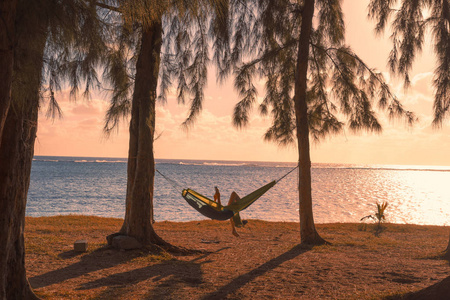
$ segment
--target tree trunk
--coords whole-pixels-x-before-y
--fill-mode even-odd
[[[36,136],[41,78],[46,37],[46,29],[45,22],[38,16],[34,15],[33,10],[27,9],[29,3],[22,1],[24,7],[17,7],[17,16],[21,15],[26,22],[21,23],[21,28],[16,30],[17,42],[14,52],[14,62],[13,66],[14,80],[11,86],[11,104],[7,114],[0,146],[0,275],[0,299],[38,299],[33,293],[26,277],[24,238],[25,213],[30,177],[32,160],[34,153],[34,145]]]
[[[450,259],[450,234],[449,236],[449,241],[446,249],[444,254],[444,258],[449,259]]]
[[[8,114],[2,139],[2,145],[0,149],[0,252],[1,265],[0,299],[36,299],[26,278],[25,265],[24,230],[26,201],[30,178],[31,165],[34,151],[34,144],[37,127],[38,95],[35,99],[28,99],[26,106],[18,109],[13,105]]]
[[[307,80],[309,53],[309,46],[315,2],[314,0],[306,0],[302,12],[302,20],[297,61],[295,92],[294,98],[299,156],[299,206],[301,243],[314,245],[326,243],[316,231],[313,217],[311,185],[311,165],[310,156],[309,133],[307,110]]]
[[[166,244],[155,232],[152,224],[153,208],[153,194],[155,166],[153,148],[155,125],[155,112],[156,92],[159,69],[162,38],[162,28],[160,23],[154,23],[143,29],[141,40],[141,46],[136,66],[136,72],[135,87],[132,102],[132,114],[130,124],[130,135],[128,161],[128,173],[125,220],[120,233],[134,237],[144,245],[153,244],[162,245]]]
[[[0,147],[1,144],[3,129],[11,101],[11,88],[13,67],[15,39],[15,20],[17,0],[0,0],[0,13],[1,17],[0,28]]]

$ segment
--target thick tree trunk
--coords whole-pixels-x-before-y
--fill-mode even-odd
[[[299,202],[300,208],[299,212],[300,216],[300,227],[301,243],[314,245],[326,243],[316,231],[313,217],[311,185],[311,164],[310,155],[309,132],[307,112],[307,76],[310,45],[309,44],[312,27],[312,23],[315,1],[313,0],[306,0],[302,12],[302,22],[299,43],[296,74],[295,91],[294,97],[299,157]]]
[[[26,277],[24,238],[25,213],[36,134],[39,104],[39,95],[46,37],[46,29],[45,22],[38,16],[33,15],[33,10],[28,9],[29,3],[22,1],[24,7],[17,7],[17,15],[27,21],[22,23],[21,29],[16,31],[17,37],[17,43],[14,53],[14,63],[13,67],[14,79],[11,86],[11,94],[12,100],[6,119],[0,145],[0,295],[0,299],[38,299],[33,293]]]
[[[449,259],[450,259],[450,234],[449,236],[449,241],[446,249],[444,254],[444,258]]]
[[[0,0],[0,14],[1,18],[0,27],[0,147],[1,144],[3,129],[11,101],[11,88],[13,67],[15,39],[15,20],[17,0]]]
[[[128,162],[128,175],[125,220],[120,233],[134,237],[144,245],[153,244],[164,245],[165,243],[155,232],[152,224],[153,208],[153,196],[155,165],[153,151],[153,144],[155,125],[155,112],[156,92],[160,60],[160,54],[162,39],[162,28],[160,23],[154,23],[143,29],[140,51],[136,66],[135,88],[132,103],[132,114],[130,124],[130,136]]]
[[[0,252],[1,267],[0,299],[36,299],[29,285],[26,277],[25,266],[24,230],[26,201],[30,178],[30,173],[37,127],[38,96],[34,99],[29,99],[26,106],[18,109],[13,105],[8,114],[2,139],[2,145],[0,149]]]

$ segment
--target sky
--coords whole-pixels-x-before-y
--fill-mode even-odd
[[[383,132],[379,134],[353,133],[346,129],[342,134],[327,138],[319,143],[311,143],[311,159],[313,163],[339,163],[362,164],[404,165],[431,165],[450,166],[450,124],[448,120],[441,129],[433,129],[431,125],[433,100],[432,73],[436,64],[430,41],[416,61],[411,75],[412,85],[408,90],[404,90],[401,79],[393,77],[387,70],[387,59],[391,46],[388,35],[376,36],[374,32],[374,22],[367,18],[367,5],[370,0],[343,0],[346,28],[346,43],[371,67],[383,71],[396,95],[407,109],[413,111],[420,119],[413,127],[406,126],[402,121],[389,121],[382,112],[377,114],[383,125]],[[155,159],[235,160],[242,161],[281,161],[294,162],[298,160],[297,150],[295,146],[281,148],[275,144],[263,141],[263,136],[270,123],[270,117],[260,117],[255,106],[248,127],[240,130],[232,127],[231,120],[234,105],[240,100],[233,88],[232,79],[220,85],[216,83],[214,69],[210,68],[203,110],[194,127],[187,132],[180,126],[188,114],[188,106],[178,105],[174,95],[169,95],[167,104],[157,104],[156,129],[160,137],[155,142]],[[63,156],[111,157],[127,157],[128,149],[128,125],[127,121],[121,123],[117,132],[106,138],[102,130],[109,99],[107,94],[94,93],[89,101],[80,99],[76,102],[70,101],[68,91],[62,91],[58,96],[58,101],[63,111],[63,118],[53,120],[45,118],[45,105],[41,111],[34,155]],[[264,96],[264,81],[260,80],[258,88],[260,102]]]

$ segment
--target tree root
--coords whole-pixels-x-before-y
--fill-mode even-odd
[[[327,245],[331,245],[333,244],[319,237],[319,239],[304,241],[303,240],[300,244],[300,247],[304,249],[311,249],[315,246]]]
[[[311,248],[314,246],[327,245],[331,245],[331,243],[322,238],[316,231],[315,234],[312,235],[307,238],[301,238],[301,246],[307,248]]]

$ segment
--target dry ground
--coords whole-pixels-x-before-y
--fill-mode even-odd
[[[449,229],[444,227],[386,224],[383,232],[377,237],[370,225],[364,232],[359,224],[321,224],[317,226],[319,234],[333,244],[307,249],[299,247],[299,223],[280,223],[250,220],[245,229],[240,229],[241,238],[232,237],[229,222],[201,221],[182,223],[166,222],[156,223],[155,227],[159,235],[172,244],[204,252],[185,256],[173,256],[166,253],[154,254],[144,250],[120,251],[106,247],[105,236],[115,232],[120,228],[122,220],[80,216],[26,218],[26,264],[29,280],[36,293],[44,299],[400,299],[413,296],[410,292],[422,291],[413,299],[450,299],[450,263],[440,257],[448,242]],[[83,238],[89,242],[88,252],[80,254],[73,252],[73,242]]]

